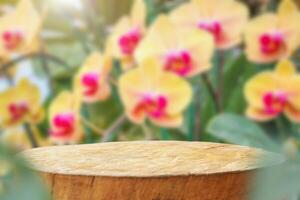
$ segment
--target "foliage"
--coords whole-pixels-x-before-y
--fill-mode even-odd
[[[43,199],[45,200],[50,199],[48,194],[46,190],[37,175],[30,170],[27,164],[23,159],[15,157],[16,153],[1,145],[0,150],[0,198],[4,200],[18,199],[31,200],[38,200]]]

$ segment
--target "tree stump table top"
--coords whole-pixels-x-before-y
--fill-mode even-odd
[[[118,142],[95,144],[74,145],[45,147],[28,150],[22,153],[33,165],[36,170],[44,173],[70,175],[96,176],[111,177],[155,177],[174,176],[197,175],[204,175],[246,171],[269,166],[280,162],[280,158],[276,154],[270,153],[257,149],[235,145],[201,142],[158,141],[137,141],[135,142]],[[262,158],[264,162],[259,162]]]

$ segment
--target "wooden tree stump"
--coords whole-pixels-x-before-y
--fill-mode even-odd
[[[257,169],[278,163],[277,155],[253,148],[224,144],[197,142],[157,141],[142,141],[138,142],[122,142],[64,146],[47,147],[27,150],[23,154],[33,165],[49,186],[55,200],[198,200],[241,200],[246,199],[248,192],[248,184],[253,174]],[[258,158],[267,158],[268,162],[258,163]]]

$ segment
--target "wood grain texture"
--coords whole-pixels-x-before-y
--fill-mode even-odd
[[[123,142],[97,144],[64,146],[39,148],[26,151],[22,154],[32,163],[34,167],[41,175],[49,187],[55,200],[122,200],[213,200],[242,200],[247,198],[249,182],[256,169],[273,165],[280,162],[280,158],[274,154],[251,148],[225,144],[193,142],[181,142],[171,141],[167,142],[157,141]],[[259,158],[264,158],[265,162],[257,162]]]

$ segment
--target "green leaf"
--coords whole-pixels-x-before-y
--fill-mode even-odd
[[[15,153],[6,147],[0,146],[0,168],[1,172],[0,177],[0,199],[3,200],[42,200],[40,199],[46,200],[50,200],[50,197],[45,185],[44,185],[39,177],[28,167],[29,165],[20,156],[16,156]]]
[[[260,148],[277,151],[277,146],[266,134],[258,125],[244,117],[233,114],[225,113],[215,116],[209,123],[207,130],[212,135],[231,143],[232,143]]]
[[[223,95],[223,99],[225,107],[231,102],[230,98],[235,92],[237,88],[241,88],[241,84],[244,82],[245,78],[243,77],[248,68],[253,68],[253,66],[247,62],[246,57],[246,56],[242,54],[241,56],[236,59],[233,63],[226,66],[224,73],[224,85],[223,90],[224,88]]]
[[[265,169],[260,171],[256,176],[252,185],[251,200],[298,200],[300,195],[299,196],[300,186],[300,162],[298,157],[296,160],[292,160],[288,161],[283,164],[270,168]]]
[[[168,130],[164,128],[161,128],[160,131],[160,133],[162,140],[170,140],[170,134]]]
[[[215,106],[213,101],[214,101],[208,91],[203,82],[201,82],[201,87],[200,92],[201,90],[200,97],[201,106],[200,110],[201,110],[200,116],[201,122],[200,120],[201,125],[201,129],[200,140],[210,141],[211,142],[216,142],[215,138],[211,137],[210,136],[210,135],[206,133],[206,128],[210,120],[216,115],[216,111]]]
[[[147,8],[147,24],[151,24],[154,20],[155,19],[157,14],[155,9],[155,5],[154,1],[150,0],[145,0],[145,1]]]
[[[199,113],[196,113],[197,108],[196,107],[196,101],[200,101],[197,98],[198,95],[195,94],[199,92],[198,84],[194,89],[194,96],[191,103],[190,104],[185,113],[183,129],[183,131],[185,135],[187,140],[189,141],[193,141],[195,138],[194,139],[195,123],[195,118],[197,118],[197,116],[195,116]]]
[[[93,132],[93,130],[84,123],[83,124],[83,125],[85,137],[84,143],[91,143],[98,142],[99,140],[99,135],[98,137],[97,133]],[[81,109],[81,117],[85,118],[84,119],[89,121],[90,120],[90,116],[89,109],[87,104],[82,104]]]

